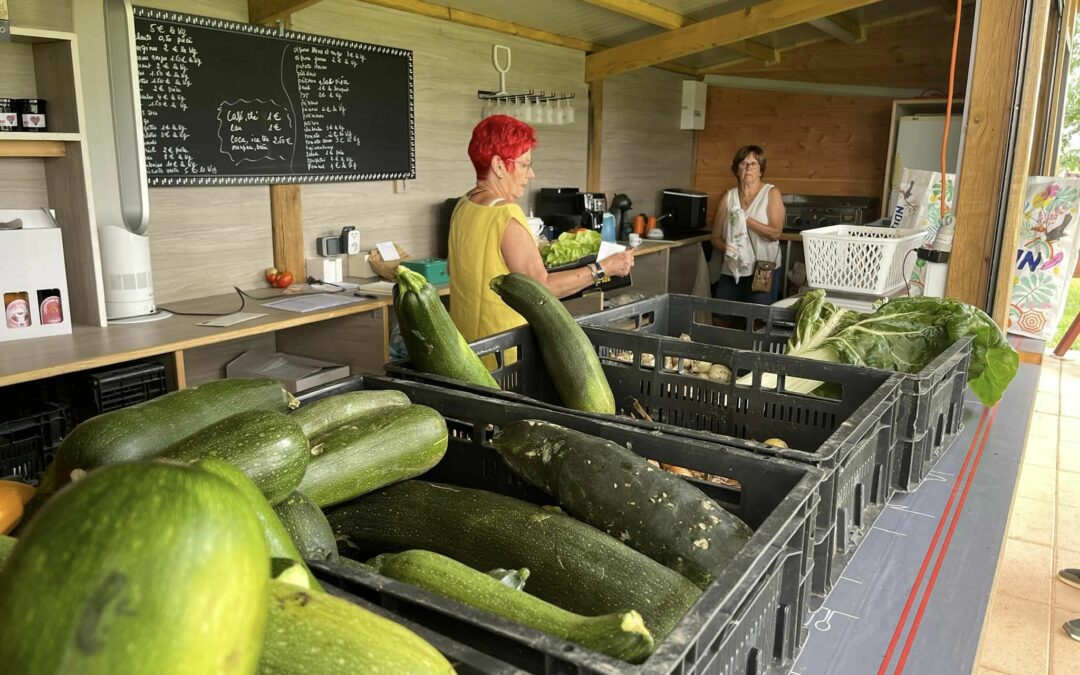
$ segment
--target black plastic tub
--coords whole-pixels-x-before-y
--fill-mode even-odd
[[[0,478],[14,478],[24,482],[34,482],[45,469],[69,428],[68,405],[41,401],[30,398],[21,397],[16,400],[5,400],[4,412],[0,416]]]
[[[756,454],[793,460],[821,468],[826,473],[820,488],[813,590],[816,604],[830,591],[855,550],[895,489],[890,476],[895,464],[894,428],[902,376],[896,373],[685,341],[647,333],[615,331],[582,326],[596,349],[615,398],[618,415],[584,413],[564,407],[545,368],[534,333],[527,325],[470,344],[477,355],[493,354],[499,367],[491,373],[503,389],[493,390],[413,370],[407,360],[386,364],[387,375],[549,408],[571,414],[652,431],[741,448]],[[728,366],[735,377],[726,384],[682,373],[682,363],[690,359]],[[839,399],[793,393],[786,388],[787,378],[807,378],[840,386]],[[646,411],[652,421],[632,418],[634,400]],[[762,441],[779,436],[790,446],[786,449],[767,446]],[[739,385],[735,378],[750,374],[751,382]],[[769,384],[765,374],[778,374],[777,384]]]
[[[530,673],[672,673],[763,674],[788,672],[807,636],[814,522],[821,471],[804,464],[762,457],[737,449],[568,414],[549,407],[540,407],[394,379],[354,377],[301,396],[302,402],[357,389],[398,389],[416,403],[435,408],[446,418],[451,438],[445,458],[422,478],[497,492],[543,505],[552,503],[552,498],[516,478],[488,443],[499,426],[521,419],[541,419],[625,445],[642,456],[731,478],[742,484],[739,490],[701,481],[693,481],[721,505],[747,522],[755,531],[741,552],[709,587],[647,661],[636,666],[597,653],[561,639],[463,605],[427,591],[363,570],[312,561],[312,567],[323,582],[389,609],[397,615]]]
[[[794,327],[795,313],[792,309],[668,293],[594,314],[578,317],[580,323],[600,328],[643,332],[674,337],[687,333],[694,342],[751,350],[783,354]],[[929,471],[963,428],[962,420],[967,371],[972,347],[972,338],[965,337],[947,349],[919,372],[903,376],[894,444],[898,447],[892,477],[894,486],[901,491],[913,491],[922,483]]]

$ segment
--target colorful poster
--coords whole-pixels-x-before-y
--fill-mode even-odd
[[[894,191],[891,202],[895,205],[888,225],[895,228],[923,230],[925,234],[921,244],[923,248],[950,252],[953,235],[953,220],[951,212],[955,178],[955,174],[946,174],[945,189],[945,218],[941,213],[941,201],[942,181],[940,172],[906,169],[902,173],[900,185]]]
[[[1045,340],[1052,337],[1063,312],[1065,295],[1076,261],[1080,224],[1077,211],[1080,198],[1080,179],[1055,177],[1029,177],[1016,254],[1007,329],[1009,333]]]

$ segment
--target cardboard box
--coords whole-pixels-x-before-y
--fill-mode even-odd
[[[289,354],[248,351],[226,365],[226,376],[230,378],[267,377],[278,380],[293,394],[350,376],[349,366]]]
[[[61,232],[49,210],[0,210],[0,308],[4,309],[0,317],[0,342],[41,337],[71,334],[72,326]],[[4,224],[21,222],[20,229],[4,229]]]

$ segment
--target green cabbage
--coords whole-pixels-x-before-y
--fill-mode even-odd
[[[546,267],[553,267],[577,261],[581,258],[599,253],[601,239],[600,233],[592,230],[583,230],[576,232],[564,232],[560,234],[556,241],[540,250]]]
[[[955,300],[925,297],[905,297],[879,302],[872,313],[863,313],[839,308],[825,300],[825,291],[813,290],[802,297],[793,307],[797,313],[795,331],[788,344],[787,354],[826,361],[847,363],[908,373],[918,372],[959,339],[969,334],[974,337],[967,382],[983,404],[990,407],[999,400],[1017,371],[1019,358],[998,326],[982,310]]]

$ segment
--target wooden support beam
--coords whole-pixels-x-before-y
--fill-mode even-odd
[[[1033,0],[1028,47],[1022,70],[1024,80],[1019,102],[1019,115],[1006,208],[1006,213],[997,268],[996,284],[993,290],[991,316],[999,326],[1005,327],[1007,323],[1016,262],[1016,254],[1026,197],[1027,182],[1030,176],[1030,159],[1034,143],[1035,117],[1039,105],[1038,94],[1040,90],[1049,15],[1049,3],[1056,0]]]
[[[1005,0],[988,0],[982,4],[977,21],[978,29],[973,37],[973,61],[969,84],[970,97],[965,102],[966,126],[954,206],[954,215],[956,224],[945,295],[987,309],[989,282],[996,231],[1000,213],[1006,208],[1006,198],[1001,194],[1011,122],[1017,62],[1021,37],[1016,27],[1021,25],[1022,3]],[[1011,259],[1015,252],[1003,256]]]
[[[247,0],[248,8],[249,22],[255,24],[271,24],[279,20],[286,20],[294,13],[320,2],[320,0]]]
[[[279,270],[288,270],[294,275],[294,279],[298,282],[304,278],[305,269],[304,264],[303,228],[300,186],[297,184],[278,184],[270,186],[270,200],[274,263]]]
[[[821,0],[794,2],[790,0],[769,0],[764,3],[689,25],[682,28],[621,45],[587,56],[585,79],[589,82],[653,65],[810,21],[871,4],[877,0]]]
[[[865,27],[843,14],[838,14],[831,16],[812,20],[808,23],[823,33],[846,44],[853,44],[864,41],[866,37]]]
[[[748,39],[724,45],[725,48],[741,53],[745,55],[762,61],[767,65],[778,63],[780,59],[780,55],[779,50],[761,43],[749,40]]]
[[[692,20],[678,13],[642,0],[584,0],[589,4],[596,6],[655,25],[671,30],[680,28],[693,22]]]
[[[603,125],[603,80],[598,80],[589,84],[589,118],[588,137],[586,190],[590,192],[597,192],[601,189]]]

